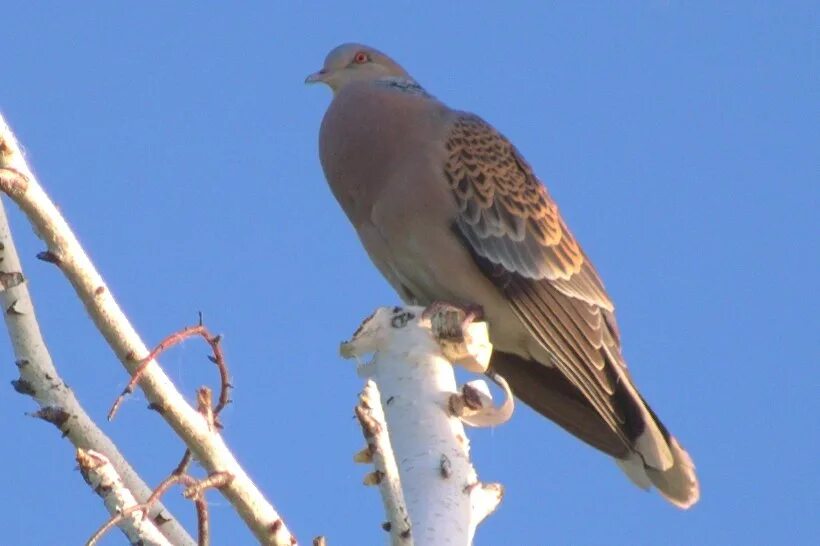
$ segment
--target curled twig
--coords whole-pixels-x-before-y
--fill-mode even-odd
[[[200,313],[199,324],[187,327],[166,337],[145,357],[139,360],[138,365],[126,386],[117,398],[110,409],[107,417],[109,421],[113,419],[125,397],[133,393],[151,362],[168,349],[191,337],[200,336],[208,343],[213,353],[207,357],[216,365],[220,375],[220,392],[218,402],[213,411],[215,417],[214,423],[217,428],[222,428],[216,416],[230,403],[229,390],[232,386],[230,382],[227,367],[221,347],[221,335],[212,335],[202,322],[202,317]]]
[[[168,477],[156,488],[145,502],[131,507],[110,518],[89,540],[85,546],[93,546],[109,530],[134,513],[139,512],[147,513],[173,485],[181,484],[186,486],[183,496],[194,501],[198,524],[198,545],[204,546],[209,544],[209,519],[206,500],[203,493],[209,489],[220,488],[230,483],[233,479],[233,475],[227,472],[215,472],[199,481],[186,473],[192,459],[192,452],[187,448],[182,459]],[[163,352],[190,337],[200,336],[210,345],[213,355],[208,358],[217,365],[221,379],[219,403],[214,408],[212,390],[206,386],[197,390],[197,410],[205,419],[210,430],[222,428],[218,420],[218,414],[229,402],[228,391],[230,387],[226,363],[220,346],[221,336],[211,334],[203,324],[200,314],[200,320],[198,325],[185,328],[166,337],[146,357],[142,359],[126,387],[116,400],[109,413],[109,420],[113,417],[127,394],[133,393],[149,364]]]

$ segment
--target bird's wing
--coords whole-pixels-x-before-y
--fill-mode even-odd
[[[622,384],[626,373],[612,304],[596,271],[566,226],[555,204],[530,167],[508,140],[482,119],[470,114],[461,114],[454,121],[445,143],[447,154],[445,174],[459,207],[456,228],[484,273],[506,295],[516,314],[532,334],[553,356],[554,364],[585,397],[601,417],[629,446],[644,429],[643,420],[632,396]]]

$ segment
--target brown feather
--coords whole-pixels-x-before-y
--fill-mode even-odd
[[[448,151],[445,173],[461,212],[456,224],[485,273],[507,297],[516,313],[528,329],[553,356],[555,366],[588,402],[621,441],[628,445],[645,429],[641,414],[629,396],[622,396],[618,384],[620,377],[614,368],[623,366],[618,340],[605,326],[614,321],[613,307],[596,272],[567,227],[554,203],[529,166],[511,144],[488,124],[476,116],[465,114],[455,119],[446,147]],[[601,313],[609,313],[606,321]]]
[[[629,450],[623,441],[601,418],[583,394],[567,380],[565,376],[554,367],[547,367],[536,361],[524,359],[513,354],[494,351],[491,360],[491,370],[504,376],[507,381],[518,386],[515,393],[517,397],[531,407],[586,443],[614,457],[623,458],[628,455]]]

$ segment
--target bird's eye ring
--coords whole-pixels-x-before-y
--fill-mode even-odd
[[[370,59],[368,55],[364,52],[358,52],[354,57],[353,61],[357,64],[363,64],[369,61]]]

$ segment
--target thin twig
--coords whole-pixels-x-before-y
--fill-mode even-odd
[[[209,476],[202,480],[197,481],[186,488],[183,493],[184,498],[195,499],[201,497],[204,492],[209,489],[220,489],[233,481],[233,475],[227,472],[217,472],[209,474]]]
[[[190,461],[190,451],[186,451],[182,460],[172,473],[160,483],[146,502],[134,505],[127,508],[115,515],[102,525],[86,542],[86,546],[95,546],[100,539],[110,530],[135,513],[140,512],[147,514],[153,504],[159,501],[172,486],[179,484],[187,486],[182,495],[186,498],[194,500],[198,519],[198,545],[209,544],[209,529],[207,509],[207,503],[204,498],[204,493],[210,489],[218,489],[232,482],[233,476],[225,472],[214,473],[200,481],[185,473]]]
[[[140,543],[170,546],[170,542],[160,532],[155,521],[149,517],[150,504],[137,502],[133,495],[124,485],[113,467],[105,456],[92,450],[77,449],[76,458],[81,473],[86,481],[103,500],[107,507],[115,514],[92,538],[87,544],[93,545],[108,530],[118,525],[133,543]],[[155,502],[168,486],[163,486],[151,496]]]
[[[183,474],[187,472],[187,469],[192,459],[192,455],[191,450],[187,448],[180,462],[171,474]]]
[[[228,371],[220,344],[221,336],[213,336],[202,323],[201,313],[198,325],[185,328],[166,337],[141,361],[123,392],[117,398],[109,413],[109,421],[113,417],[126,395],[132,393],[141,379],[149,364],[165,351],[191,337],[200,336],[209,344],[213,352],[209,359],[216,364],[220,374],[220,405],[214,409],[212,391],[207,387],[200,387],[197,392],[197,409],[207,422],[210,431],[222,428],[218,420],[218,413],[228,404]],[[210,540],[208,506],[203,493],[208,489],[221,487],[231,482],[234,476],[225,472],[216,472],[204,479],[198,481],[186,473],[192,457],[190,449],[186,449],[181,461],[168,477],[157,487],[145,503],[132,507],[109,519],[90,539],[86,546],[92,546],[109,530],[136,511],[148,511],[172,485],[181,483],[187,486],[182,496],[193,500],[196,508],[199,545],[208,545]]]
[[[168,477],[163,480],[152,492],[146,501],[121,512],[108,520],[103,526],[99,528],[91,538],[87,541],[86,546],[93,546],[105,533],[131,514],[137,511],[141,511],[147,514],[155,503],[157,503],[170,487],[178,483],[192,484],[195,480],[186,474],[187,469],[190,463],[192,458],[190,450],[186,450],[180,462]]]
[[[186,474],[189,465],[192,459],[191,450],[186,450],[181,460],[168,477],[159,484],[152,492],[148,499],[139,505],[135,506],[134,510],[150,511],[153,505],[159,502],[161,498],[169,488],[178,483],[189,478]],[[117,518],[112,518],[91,537],[86,546],[92,546],[105,532],[118,523]],[[125,516],[128,514],[120,514],[120,516]]]
[[[161,482],[146,502],[134,505],[120,512],[112,517],[99,528],[89,539],[86,543],[86,546],[94,546],[102,537],[106,533],[127,518],[136,512],[140,512],[147,514],[153,504],[155,503],[174,485],[181,482],[190,477],[186,475],[171,475]]]
[[[208,356],[209,360],[216,365],[220,375],[220,390],[219,401],[213,412],[216,417],[230,402],[229,391],[231,387],[227,367],[221,345],[221,335],[212,335],[202,323],[202,318],[200,314],[200,321],[197,325],[187,327],[166,337],[145,357],[139,360],[138,364],[128,383],[116,400],[109,411],[107,417],[109,421],[113,419],[125,397],[133,393],[146,371],[150,363],[154,361],[160,354],[189,338],[197,336],[202,337],[210,346],[213,354]],[[219,421],[215,420],[216,427],[221,428]]]
[[[196,499],[195,504],[197,516],[198,530],[198,546],[208,546],[210,543],[209,520],[209,516],[207,502],[204,496]]]

